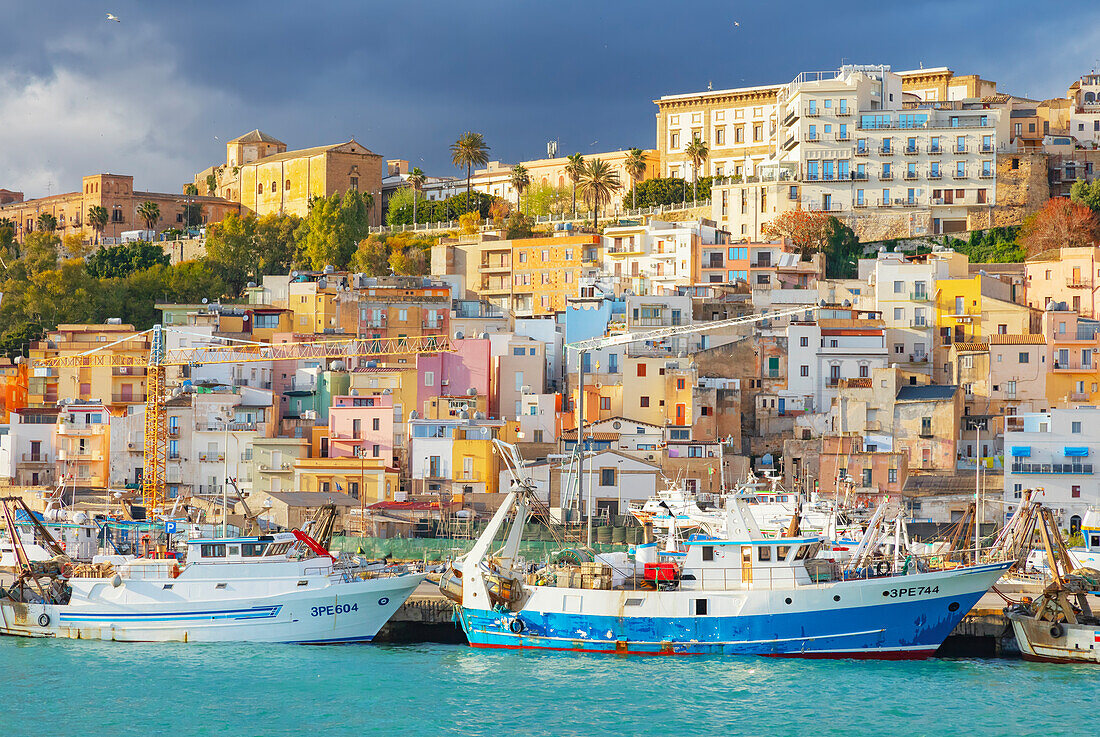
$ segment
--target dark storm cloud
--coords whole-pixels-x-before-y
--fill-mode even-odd
[[[547,139],[560,139],[562,152],[592,152],[631,146],[654,146],[654,99],[664,94],[788,81],[802,70],[832,69],[842,63],[887,63],[897,69],[943,65],[996,80],[1002,90],[1038,97],[1061,96],[1072,80],[1097,64],[1098,11],[1094,2],[1065,2],[1047,18],[1026,2],[854,2],[844,5],[815,2],[606,2],[581,0],[443,3],[348,0],[305,2],[237,2],[142,0],[67,0],[59,2],[12,3],[0,28],[0,184],[37,194],[71,187],[83,172],[107,170],[134,172],[140,186],[177,190],[194,172],[224,156],[224,141],[257,126],[297,148],[355,138],[384,156],[406,158],[435,174],[453,173],[446,147],[464,129],[483,131],[496,158],[507,161],[541,156]],[[122,23],[107,22],[107,12],[120,16]]]

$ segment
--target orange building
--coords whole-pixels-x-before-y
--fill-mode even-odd
[[[10,422],[11,412],[27,407],[28,397],[28,375],[26,362],[14,363],[7,359],[0,359],[0,423],[6,424]]]

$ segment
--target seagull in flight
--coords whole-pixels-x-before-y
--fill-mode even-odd
[[[110,13],[106,14],[106,19],[109,21],[121,22],[119,18],[114,15]]]

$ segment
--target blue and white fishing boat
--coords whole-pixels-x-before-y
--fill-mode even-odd
[[[188,642],[244,641],[322,644],[370,641],[427,576],[421,573],[379,574],[360,561],[335,557],[302,532],[261,536],[187,540],[187,563],[181,567],[175,559],[131,559],[114,568],[75,566],[62,554],[48,561],[31,561],[19,550],[21,576],[7,588],[0,588],[0,634],[26,636],[145,642],[179,641]]]
[[[676,549],[659,551],[655,544],[638,546],[622,571],[599,561],[581,565],[579,570],[529,564],[518,556],[522,533],[535,502],[531,487],[520,480],[520,463],[512,463],[514,479],[510,493],[472,549],[441,579],[441,590],[459,603],[460,619],[470,644],[476,647],[534,649],[627,654],[730,654],[844,658],[916,659],[931,656],[956,625],[1012,562],[937,568],[895,550],[893,560],[877,558],[875,535],[865,536],[848,567],[817,557],[823,542],[819,536],[764,538],[743,498],[726,496],[724,535],[695,536]],[[493,550],[494,540],[507,527],[503,545]],[[499,445],[506,459],[515,452]],[[876,518],[869,529],[877,529],[884,519]]]

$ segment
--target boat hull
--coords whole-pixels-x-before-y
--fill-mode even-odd
[[[1014,612],[1006,612],[1014,633],[1022,657],[1026,660],[1038,662],[1063,663],[1087,663],[1100,664],[1100,627],[1084,625],[1063,624],[1059,626],[1062,634],[1055,638],[1051,632],[1052,623],[1048,621],[1037,621],[1030,615]]]
[[[113,607],[108,600],[76,606],[0,601],[0,635],[140,642],[259,642],[317,644],[369,642],[425,578],[425,573],[365,580],[262,596],[151,603]]]
[[[463,608],[460,616],[470,644],[476,647],[534,649],[639,655],[693,655],[710,654],[830,658],[927,659],[1010,564],[997,564],[906,576],[834,582],[783,589],[754,589],[711,591],[608,591],[536,587],[518,612]]]

